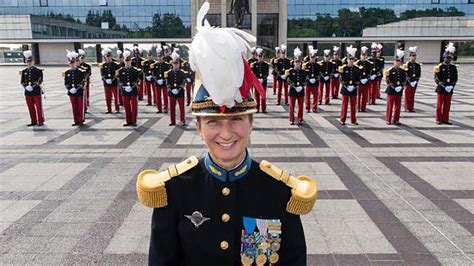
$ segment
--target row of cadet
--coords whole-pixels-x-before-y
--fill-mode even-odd
[[[356,111],[365,112],[367,104],[376,104],[376,99],[380,98],[381,84],[384,75],[386,81],[387,105],[386,124],[399,124],[402,94],[405,88],[405,111],[414,112],[414,99],[421,73],[420,64],[416,62],[417,47],[409,47],[409,61],[402,65],[401,60],[405,52],[397,48],[393,67],[384,71],[385,60],[382,55],[382,45],[374,42],[371,46],[372,57],[368,55],[369,47],[362,46],[359,60],[355,60],[357,49],[350,46],[346,48],[346,57],[340,59],[340,48],[335,46],[331,57],[331,50],[324,50],[323,60],[318,61],[317,50],[309,46],[308,56],[302,59],[302,52],[298,47],[293,50],[293,61],[287,58],[286,44],[275,48],[276,55],[269,63],[265,62],[262,48],[251,48],[251,57],[247,59],[248,65],[265,90],[270,70],[273,78],[273,93],[276,97],[276,104],[280,106],[282,95],[286,105],[290,105],[289,119],[291,124],[295,124],[295,105],[298,104],[297,119],[298,124],[303,124],[303,110],[317,112],[318,104],[322,104],[323,98],[326,105],[330,105],[330,98],[336,99],[342,93],[342,103],[340,123],[345,124],[348,105],[350,104],[351,124],[357,124]],[[105,60],[99,66],[103,84],[108,114],[112,112],[112,99],[116,113],[120,113],[120,106],[124,106],[126,122],[123,126],[137,126],[137,102],[147,96],[147,105],[155,105],[158,113],[170,111],[170,125],[176,125],[176,104],[180,108],[180,123],[185,126],[185,110],[184,103],[186,95],[187,106],[191,103],[195,77],[189,63],[181,58],[177,47],[171,52],[169,46],[157,47],[155,60],[149,50],[146,59],[141,57],[142,49],[134,45],[133,52],[117,50],[118,58],[113,59],[111,49],[105,49],[101,52]],[[66,51],[70,68],[63,73],[65,87],[70,98],[74,119],[73,127],[83,125],[89,104],[91,66],[84,61],[85,51],[81,49],[77,53],[73,51]],[[444,54],[444,61],[434,68],[437,95],[436,124],[449,123],[449,114],[453,89],[457,81],[457,67],[451,63],[455,48],[451,42],[446,48]],[[36,125],[42,126],[44,122],[42,102],[44,93],[41,86],[43,79],[42,70],[34,66],[31,51],[25,51],[24,54],[28,67],[20,71],[21,80],[30,114],[31,122],[28,126]],[[266,113],[266,96],[255,90],[254,95],[257,105],[257,112]]]

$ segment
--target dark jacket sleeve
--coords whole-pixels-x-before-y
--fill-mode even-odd
[[[278,260],[278,265],[307,266],[307,253],[304,234],[303,228],[300,217],[301,216],[290,214],[289,213],[283,224],[282,232],[291,232],[291,234],[287,234],[283,233],[282,238],[285,243],[281,245],[281,249],[277,252],[281,254],[279,262]]]

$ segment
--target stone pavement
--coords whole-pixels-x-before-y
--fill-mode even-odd
[[[340,111],[340,100],[333,100],[330,106],[322,105],[317,113],[305,113],[305,126],[289,126],[286,106],[276,106],[274,96],[270,94],[268,114],[257,114],[251,141],[251,151],[257,160],[266,159],[297,175],[305,174],[314,178],[319,185],[318,201],[313,211],[303,217],[309,265],[474,265],[474,259],[474,96],[473,65],[460,66],[460,79],[453,98],[452,125],[436,125],[434,118],[436,95],[433,88],[432,65],[425,65],[416,97],[416,113],[402,113],[401,126],[388,126],[384,124],[385,100],[379,100],[377,105],[368,106],[368,113],[359,113],[359,126],[340,126],[337,119]],[[91,109],[83,128],[71,127],[72,119],[69,100],[62,85],[61,67],[45,68],[45,127],[28,128],[29,119],[16,67],[0,67],[0,224],[0,264],[84,264],[145,265],[147,258],[151,211],[137,203],[135,192],[136,175],[141,170],[149,168],[162,169],[189,156],[204,153],[203,143],[196,135],[190,114],[187,127],[168,127],[168,117],[139,102],[139,126],[135,128],[122,128],[123,114],[105,114],[105,103],[97,68],[93,68]]]

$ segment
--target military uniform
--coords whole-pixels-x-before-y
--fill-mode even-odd
[[[169,71],[173,67],[168,63],[164,61],[160,62],[157,62],[151,66],[155,82],[155,87],[154,85],[155,90],[154,94],[155,98],[155,101],[157,105],[158,113],[162,113],[163,109],[166,114],[168,111],[168,90],[166,85],[165,72]]]
[[[271,60],[270,58],[270,64],[272,67],[272,77],[273,85],[272,83],[273,89],[273,95],[276,95],[277,87],[277,76],[278,78],[277,69],[277,64],[278,60],[279,48],[277,47],[278,49],[275,49],[276,53],[275,58],[274,56]]]
[[[291,124],[294,124],[294,112],[296,101],[298,104],[298,112],[297,116],[299,125],[303,123],[303,112],[304,108],[303,105],[305,93],[304,87],[305,87],[307,76],[308,78],[308,73],[306,70],[299,68],[293,68],[286,71],[286,75],[288,78],[290,85],[289,93],[290,99],[290,111],[289,118]]]
[[[336,69],[335,68],[335,64],[332,62],[328,60],[329,61],[322,61],[319,63],[321,66],[321,73],[319,85],[319,104],[322,104],[323,93],[323,89],[325,86],[325,104],[328,105],[330,104],[330,98],[331,90],[330,85],[331,81],[331,77]]]
[[[436,117],[436,121],[439,123],[445,123],[450,124],[449,120],[449,116],[451,101],[455,86],[458,80],[458,74],[457,67],[451,63],[447,64],[444,62],[434,67],[434,73],[435,81],[437,85],[435,90],[437,94]]]
[[[375,104],[377,98],[380,98],[380,94],[381,82],[383,76],[383,72],[385,64],[385,59],[382,57],[371,57],[373,58],[369,58],[369,62],[370,60],[373,65],[372,73],[370,77],[370,81],[371,87],[370,85],[369,102],[371,104]]]
[[[416,90],[419,81],[421,76],[421,64],[415,61],[407,61],[403,66],[403,68],[406,72],[407,76],[407,80],[405,86],[405,111],[414,112],[414,102]]]
[[[186,72],[185,86],[186,94],[186,105],[189,106],[192,100],[194,80],[195,79],[195,75],[194,71],[191,70],[190,64],[186,61],[183,60],[182,67],[183,71]]]
[[[282,88],[284,91],[284,100],[285,104],[288,104],[288,85],[287,78],[285,75],[286,70],[290,69],[291,67],[291,63],[289,59],[285,57],[286,58],[281,58],[277,59],[276,64],[276,69],[278,77],[277,78],[278,91],[277,92],[277,105],[280,105],[282,93]]]
[[[116,77],[121,85],[123,101],[125,112],[126,124],[123,126],[130,126],[128,125],[137,126],[137,115],[138,111],[137,104],[138,106],[137,97],[139,92],[138,83],[142,76],[141,69],[132,66],[120,68],[116,73]]]
[[[387,96],[387,107],[386,122],[391,125],[392,121],[392,109],[393,111],[393,124],[399,124],[400,113],[401,105],[401,100],[403,93],[403,87],[406,81],[406,74],[404,70],[400,67],[393,67],[385,71],[386,81],[388,86],[386,90]]]
[[[30,68],[28,67],[18,72],[21,77],[20,84],[23,85],[25,98],[29,112],[30,118],[31,123],[28,125],[38,125],[42,126],[44,122],[44,118],[42,100],[42,90],[41,85],[43,81],[43,70],[36,67],[35,65]]]
[[[85,102],[83,97],[84,93],[84,87],[86,80],[87,73],[81,68],[75,67],[77,68],[71,68],[63,72],[64,79],[64,83],[71,103],[73,113],[74,121],[73,126],[77,125],[81,125],[85,122],[84,110]]]
[[[332,74],[331,81],[331,90],[332,98],[334,99],[338,99],[340,86],[340,81],[339,76],[340,74],[338,70],[340,66],[344,65],[343,64],[342,60],[338,59],[332,59],[331,61],[334,65],[334,73]]]
[[[264,61],[260,62],[259,63],[258,61],[251,64],[251,69],[261,84],[265,91],[266,91],[267,86],[267,82],[269,71],[270,65]],[[255,96],[257,112],[259,112],[261,107],[263,113],[266,113],[266,98],[262,96],[261,96],[257,89],[256,91],[255,89]]]
[[[355,63],[361,70],[360,82],[357,89],[358,93],[358,111],[365,112],[366,112],[366,107],[368,100],[368,96],[370,88],[370,77],[372,73],[373,65],[370,61],[366,60],[360,60]]]
[[[132,59],[132,66],[140,70],[141,73],[139,78],[137,86],[138,92],[137,91],[138,99],[139,101],[143,100],[144,94],[144,86],[145,86],[143,78],[142,63],[144,60],[140,55],[140,53],[135,52],[135,56]]]
[[[151,106],[154,99],[153,95],[154,89],[154,84],[155,82],[153,76],[151,65],[152,65],[157,62],[156,61],[151,59],[146,60],[142,61],[142,69],[144,77],[145,77],[144,90],[146,92],[147,98],[147,105]]]
[[[341,73],[341,81],[342,85],[341,90],[342,98],[341,115],[340,120],[341,124],[345,124],[347,113],[347,109],[350,101],[350,111],[351,123],[357,124],[356,111],[357,91],[357,87],[360,81],[361,69],[355,65],[351,66],[345,65],[339,68],[339,72]]]
[[[85,86],[86,102],[85,109],[87,112],[88,106],[90,106],[90,78],[92,71],[92,66],[89,64],[85,62],[81,62],[80,66],[86,73],[86,82]]]
[[[316,112],[317,111],[318,101],[319,100],[318,95],[318,90],[321,69],[321,65],[317,62],[312,62],[310,61],[302,65],[307,72],[308,76],[308,81],[306,85],[305,103],[307,112],[311,111]],[[311,105],[311,97],[313,97],[313,102]]]
[[[185,98],[184,86],[185,80],[187,76],[187,73],[180,69],[175,70],[175,68],[165,72],[165,77],[167,81],[169,102],[170,106],[170,125],[176,125],[176,105],[177,103],[179,108],[180,114],[180,121],[184,126],[185,122],[185,115],[184,96]]]
[[[247,62],[249,66],[253,65],[251,64],[256,62],[259,60],[257,58],[253,57],[250,58],[249,59],[248,57]]]
[[[111,113],[112,109],[112,97],[114,100],[115,111],[120,112],[119,101],[119,97],[120,99],[118,84],[116,76],[116,72],[120,67],[116,62],[111,61],[109,62],[104,62],[99,65],[100,72],[102,79],[104,87],[104,91],[107,109],[107,113]]]

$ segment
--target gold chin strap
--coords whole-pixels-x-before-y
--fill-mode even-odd
[[[280,169],[264,159],[260,164],[260,169],[267,174],[271,176],[277,180],[285,183],[288,187],[292,188],[291,192],[291,196],[287,204],[286,210],[290,213],[300,215],[309,213],[312,209],[315,203],[317,195],[317,185],[315,181],[311,178],[307,176],[302,175],[297,177],[290,175],[288,171]]]

